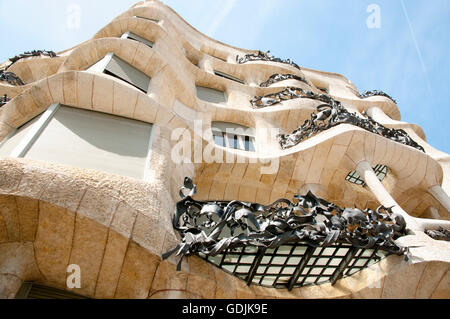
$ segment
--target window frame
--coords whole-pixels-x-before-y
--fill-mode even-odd
[[[237,128],[241,128],[245,130],[251,130],[251,129],[234,123],[222,122],[212,122],[211,127],[213,138],[214,143],[219,146],[238,150],[248,152],[252,152],[257,153],[256,139],[254,135],[248,135],[240,134],[237,132],[227,132],[226,128],[225,131],[219,127],[226,124],[231,124]],[[216,136],[222,139],[223,145],[216,142]],[[249,148],[247,151],[245,141],[247,137],[249,141]],[[230,143],[236,141],[237,141],[238,148],[236,148]],[[250,145],[253,145],[253,149],[252,151]],[[233,128],[229,128],[230,130]],[[234,138],[237,137],[237,139]]]

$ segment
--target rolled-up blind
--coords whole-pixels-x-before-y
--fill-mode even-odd
[[[202,100],[213,103],[226,103],[226,97],[224,92],[210,88],[199,86],[197,86],[196,89],[197,93],[197,97]]]
[[[132,66],[118,57],[114,55],[108,64],[105,69],[105,73],[110,75],[115,76],[131,84],[146,93],[148,91],[150,83],[150,78],[146,74],[141,71],[136,69]]]
[[[147,123],[98,112],[79,109],[65,106],[61,106],[54,115],[29,149],[24,157],[27,158],[91,169],[142,179],[144,175],[151,134],[152,125]]]

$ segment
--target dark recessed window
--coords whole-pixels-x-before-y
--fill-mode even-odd
[[[128,31],[124,34],[123,38],[131,39],[132,40],[143,43],[152,48],[153,48],[154,44],[153,42],[148,40],[133,33],[129,31]]]
[[[43,285],[30,282],[24,282],[15,297],[15,299],[88,299],[90,298],[75,293],[55,288]]]
[[[352,171],[347,175],[346,179],[347,181],[364,187],[366,184],[356,171]],[[375,166],[374,165],[373,169],[376,175],[380,181],[383,181],[386,176],[387,176],[388,170],[387,166],[379,164]]]
[[[134,16],[134,18],[139,18],[148,20],[153,22],[157,23],[160,21],[157,19],[149,18],[138,16]]]
[[[227,79],[230,80],[240,83],[240,84],[244,84],[244,81],[238,78],[233,76],[220,71],[215,70],[214,73],[216,75]]]

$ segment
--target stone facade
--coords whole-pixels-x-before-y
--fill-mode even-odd
[[[423,232],[428,229],[450,228],[450,157],[427,144],[424,132],[418,125],[402,122],[397,105],[386,96],[373,96],[363,99],[354,85],[342,75],[308,69],[271,61],[253,61],[242,64],[236,63],[236,57],[257,52],[233,47],[206,37],[188,24],[171,9],[157,0],[138,3],[112,21],[91,39],[52,58],[44,56],[21,59],[9,67],[25,84],[19,87],[0,81],[0,96],[6,94],[12,99],[0,109],[0,140],[54,103],[121,116],[154,124],[154,135],[146,180],[139,180],[91,170],[21,158],[0,158],[0,298],[14,298],[23,281],[31,281],[66,290],[67,266],[76,263],[82,270],[82,287],[71,291],[93,298],[447,298],[450,294],[450,243],[432,239]],[[410,246],[409,262],[398,256],[391,256],[337,283],[296,288],[291,291],[250,285],[197,257],[189,257],[182,265],[181,271],[176,271],[177,257],[162,261],[161,255],[177,245],[179,238],[171,224],[179,189],[185,176],[192,176],[198,188],[198,200],[239,200],[265,204],[311,190],[317,195],[342,206],[376,207],[380,204],[391,207],[406,219],[409,233],[397,241],[404,246]],[[348,124],[342,124],[320,133],[286,150],[281,149],[275,136],[256,137],[256,153],[213,146],[232,158],[240,156],[241,160],[230,163],[185,162],[178,164],[172,160],[172,150],[178,142],[172,138],[175,130],[194,137],[192,152],[214,144],[212,136],[200,135],[194,126],[200,121],[202,131],[210,131],[212,121],[231,122],[259,130],[277,128],[282,133],[291,133],[305,121],[321,102],[310,99],[293,99],[275,106],[259,109],[252,108],[250,101],[255,97],[281,91],[290,85],[319,94],[323,88],[350,111],[360,115],[365,112],[384,126],[403,130],[424,148],[423,152]],[[125,82],[102,73],[86,71],[110,51],[151,78],[151,89],[146,95]],[[196,98],[196,85],[226,92],[227,100],[224,104],[209,103]],[[272,74],[295,74],[306,81],[291,79],[260,87]],[[377,164],[385,164],[389,169],[389,175],[380,183],[371,167]],[[368,186],[363,187],[344,181],[350,171],[357,171]],[[128,31],[153,42],[152,48],[142,43],[120,37]],[[215,75],[214,69],[244,80],[245,85]],[[260,158],[276,163],[274,172],[264,173],[265,165]]]

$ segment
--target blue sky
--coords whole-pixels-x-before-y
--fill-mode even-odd
[[[267,50],[281,58],[290,58],[301,66],[343,74],[357,86],[360,91],[376,89],[383,90],[397,100],[403,121],[419,124],[424,130],[430,145],[450,154],[449,117],[450,98],[447,87],[450,83],[450,1],[446,0],[307,0],[232,0],[222,1],[200,0],[165,0],[167,4],[198,30],[221,41],[241,48]],[[1,61],[27,50],[40,49],[59,51],[73,46],[90,38],[117,15],[126,10],[138,0],[42,0],[38,1],[22,0],[9,1],[0,0],[0,28],[2,32]],[[381,28],[368,28],[366,22],[371,14],[366,8],[375,3],[380,8]],[[81,8],[79,28],[70,28],[67,23],[71,13],[71,4]]]

